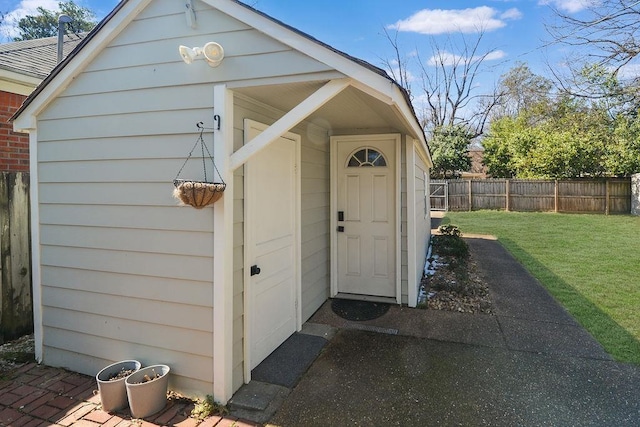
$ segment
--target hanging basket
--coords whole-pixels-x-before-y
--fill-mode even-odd
[[[189,205],[197,209],[213,204],[221,198],[226,187],[226,183],[215,183],[203,182],[179,179],[175,179],[174,184],[175,188],[172,195],[184,205]]]
[[[173,182],[175,188],[173,192],[173,196],[180,201],[182,205],[188,205],[198,209],[203,208],[216,202],[221,198],[226,187],[226,185],[216,166],[212,155],[205,143],[203,137],[204,127],[202,122],[195,124],[200,131],[197,140],[179,171]],[[199,144],[202,155],[203,170],[204,180],[200,181],[194,180],[179,179],[181,173],[187,163],[191,158]],[[213,168],[212,172],[217,173],[221,182],[209,182],[207,179],[207,173],[206,160],[210,160]]]

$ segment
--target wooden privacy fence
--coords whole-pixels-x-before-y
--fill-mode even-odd
[[[431,205],[433,210],[465,211],[487,209],[514,211],[541,211],[612,214],[629,214],[631,209],[631,180],[627,178],[614,179],[542,180],[495,179],[430,181],[432,190],[437,189],[438,197],[432,192]],[[446,190],[438,189],[441,185],[446,185]],[[440,196],[447,193],[446,199]]]
[[[15,172],[3,172],[0,177],[0,275],[1,279],[0,290],[0,343],[9,340],[13,339],[33,331],[32,292],[31,281],[30,244],[29,173]]]

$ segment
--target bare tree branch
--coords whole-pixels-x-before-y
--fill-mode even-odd
[[[425,62],[418,54],[422,95],[425,106],[423,121],[426,128],[431,131],[441,127],[457,125],[463,125],[469,128],[474,138],[482,134],[491,111],[498,104],[497,93],[494,88],[493,93],[478,94],[477,80],[487,66],[486,61],[493,50],[488,50],[480,53],[480,48],[484,33],[481,30],[473,41],[461,35],[462,45],[458,45],[450,38],[443,44],[437,44],[433,38],[431,44],[432,56]]]
[[[380,58],[394,80],[400,84],[408,93],[411,99],[413,99],[411,91],[407,57],[402,56],[398,41],[398,32],[390,34],[388,30],[384,28],[384,35],[394,49],[395,57],[392,61],[384,58]]]
[[[580,50],[586,62],[595,63],[609,67],[617,74],[623,66],[627,65],[640,54],[640,0],[609,0],[600,2],[592,2],[580,16],[587,16],[583,18],[578,18],[562,12],[557,9],[553,9],[554,13],[558,19],[558,23],[546,25],[547,30],[552,38],[552,42],[564,44]]]

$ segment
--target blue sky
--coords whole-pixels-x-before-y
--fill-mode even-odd
[[[480,52],[489,54],[485,62],[488,68],[479,84],[488,86],[518,61],[527,62],[535,73],[548,75],[546,63],[560,64],[563,58],[561,46],[553,45],[544,47],[549,38],[544,28],[544,23],[553,20],[550,5],[570,14],[579,13],[587,3],[600,0],[357,0],[244,0],[249,4],[270,15],[313,36],[322,41],[347,53],[384,68],[384,61],[393,57],[394,52],[389,42],[383,35],[385,28],[393,34],[397,31],[400,50],[410,61],[417,61],[416,51],[423,63],[427,64],[432,53],[431,45],[433,41],[444,47],[447,38],[458,41],[461,33],[472,42],[476,41],[478,28],[484,29]],[[0,10],[8,15],[9,20],[32,13],[38,5],[54,11],[59,0],[0,0]],[[77,4],[91,8],[100,19],[116,6],[118,0],[76,0]],[[420,72],[414,67],[411,71],[416,78]],[[3,34],[6,42],[8,34],[5,27]]]

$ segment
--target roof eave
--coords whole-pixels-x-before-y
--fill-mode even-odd
[[[361,83],[360,90],[364,89],[362,84],[370,89],[364,91],[371,94],[373,91],[375,97],[389,104],[394,104],[402,114],[408,127],[413,130],[413,136],[421,141],[428,155],[428,147],[424,131],[412,106],[408,92],[383,70],[365,61],[349,55],[326,44],[309,35],[243,3],[238,0],[202,0],[207,4],[238,19],[246,24],[263,32],[296,50],[304,52],[315,59],[328,65],[353,79],[353,81]],[[265,26],[269,23],[277,23],[273,31],[267,32]]]
[[[368,92],[385,102],[396,106],[409,129],[413,129],[413,136],[422,141],[428,153],[426,137],[412,106],[407,92],[383,70],[357,58],[353,57],[326,44],[301,31],[296,29],[237,0],[201,0],[205,3],[227,14],[297,50],[305,53],[311,57],[326,64],[356,81]],[[43,81],[29,97],[12,118],[15,130],[27,130],[35,128],[35,116],[57,93],[61,92],[76,74],[83,64],[87,63],[114,37],[130,22],[137,13],[146,7],[153,0],[122,0],[88,35]],[[94,45],[90,53],[84,47],[90,43]],[[74,61],[77,65],[72,69],[66,65]],[[54,80],[60,81],[55,85],[49,84]]]

